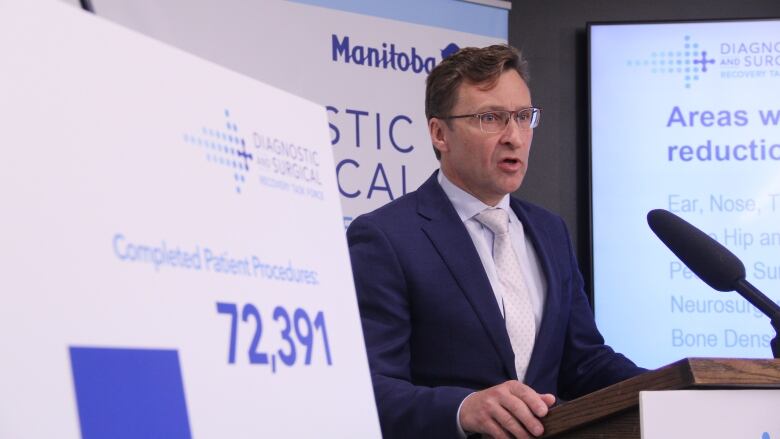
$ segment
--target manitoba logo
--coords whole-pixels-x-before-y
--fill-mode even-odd
[[[405,72],[409,71],[419,74],[425,72],[426,74],[431,72],[437,63],[436,57],[420,53],[417,48],[413,46],[408,48],[397,46],[393,43],[382,42],[378,48],[354,43],[349,36],[340,37],[332,33],[331,55],[332,61],[378,68],[394,70]],[[451,43],[441,51],[442,60],[459,50],[457,45]]]
[[[454,43],[450,43],[450,44],[445,47],[445,48],[441,50],[441,56],[442,60],[443,60],[449,57],[461,49]]]
[[[640,57],[626,60],[627,65],[635,70],[648,71],[660,77],[668,78],[684,85],[685,88],[690,88],[712,70],[716,60],[704,49],[687,34],[677,47],[663,48]]]

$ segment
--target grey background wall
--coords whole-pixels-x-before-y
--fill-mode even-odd
[[[758,18],[780,18],[780,0],[513,0],[509,18],[509,43],[521,49],[529,61],[531,72],[531,87],[534,104],[543,108],[542,124],[535,130],[531,156],[529,173],[517,194],[523,198],[541,205],[561,215],[569,226],[586,283],[589,290],[591,265],[590,245],[588,103],[586,22]]]

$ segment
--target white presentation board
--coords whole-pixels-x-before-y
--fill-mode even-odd
[[[3,121],[0,169],[0,249],[2,305],[0,309],[0,438],[133,438],[380,437],[346,244],[325,109],[59,2],[1,2],[0,7],[0,117]]]
[[[646,222],[646,212],[658,208],[670,210],[716,238],[745,262],[748,280],[775,301],[780,300],[780,20],[685,23],[594,25],[590,27],[591,64],[592,194],[595,316],[599,327],[611,345],[649,369],[690,356],[771,358],[770,341],[774,335],[768,319],[736,293],[717,293],[697,278],[653,235]]]
[[[771,439],[780,437],[780,419],[777,415],[777,409],[780,405],[780,390],[683,390],[679,391],[643,391],[639,393],[641,439],[687,439],[692,438],[725,439],[743,438],[748,439]]]

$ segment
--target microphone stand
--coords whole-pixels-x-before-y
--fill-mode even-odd
[[[745,279],[741,278],[735,282],[734,287],[737,292],[749,302],[770,318],[770,322],[776,333],[770,344],[774,358],[780,359],[780,307],[763,293]]]

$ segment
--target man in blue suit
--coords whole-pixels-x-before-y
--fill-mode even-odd
[[[349,227],[348,238],[373,384],[383,433],[386,438],[456,438],[479,432],[495,438],[530,437],[544,433],[540,420],[558,396],[568,400],[641,373],[642,369],[604,344],[589,306],[566,228],[561,218],[537,206],[509,197],[520,186],[526,171],[533,132],[542,111],[532,106],[525,61],[513,47],[492,45],[484,49],[466,48],[446,59],[431,72],[426,87],[426,117],[440,168],[417,190],[355,220]]]

